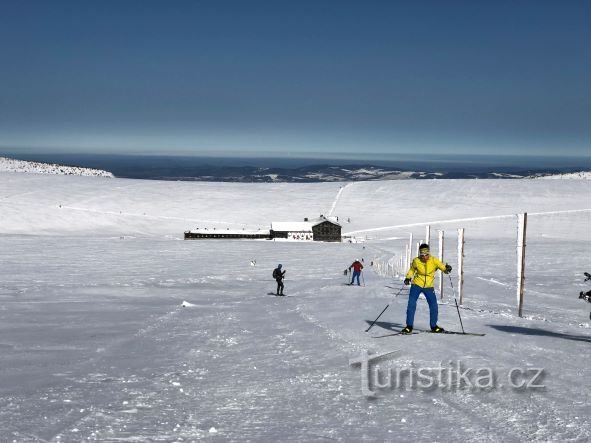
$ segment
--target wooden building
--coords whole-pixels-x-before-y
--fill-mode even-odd
[[[306,219],[302,222],[272,222],[270,230],[242,230],[197,228],[194,230],[184,232],[184,239],[260,239],[300,241],[314,241],[337,242],[341,242],[341,226],[334,217],[326,217],[321,215],[318,219],[310,220]]]
[[[244,230],[216,229],[198,228],[194,230],[184,232],[184,240],[191,239],[270,239],[270,230]]]
[[[272,239],[282,239],[300,241],[314,241],[312,225],[308,222],[272,222],[270,231]]]
[[[334,220],[330,220],[329,218],[322,218],[318,222],[312,226],[314,241],[337,242],[341,242],[341,232],[342,228],[341,225]]]
[[[304,222],[273,222],[271,226],[271,238],[276,239],[284,239],[304,241],[316,241],[341,242],[341,226],[334,217],[326,217],[321,215],[319,218],[311,220],[305,219]]]

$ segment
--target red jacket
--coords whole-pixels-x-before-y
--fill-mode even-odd
[[[352,267],[355,272],[359,272],[363,269],[363,265],[358,261],[356,261],[348,268],[351,269]]]

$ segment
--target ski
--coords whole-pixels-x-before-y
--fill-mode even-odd
[[[421,333],[441,334],[456,335],[482,336],[487,335],[483,333],[462,332],[458,331],[450,331],[446,330],[439,333],[435,333],[429,330],[419,329],[415,329],[410,333],[406,333],[399,331],[393,333],[377,336],[372,336],[372,338],[382,338],[395,336],[402,335],[413,335]]]
[[[381,338],[397,336],[412,335],[416,335],[420,333],[418,332],[405,333],[401,331],[393,333],[379,336],[374,336],[370,337],[376,339],[378,338]]]
[[[443,332],[435,333],[430,330],[428,330],[418,329],[418,331],[427,333],[438,334],[460,335],[480,336],[484,336],[487,334],[482,333],[462,332],[458,331],[454,331],[444,330]],[[416,328],[415,331],[417,330]]]
[[[487,334],[481,333],[462,332],[458,331],[449,331],[445,330],[447,331],[442,332],[442,334],[465,335],[476,336],[484,336]]]

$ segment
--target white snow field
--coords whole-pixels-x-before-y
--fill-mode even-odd
[[[306,184],[254,184],[167,182],[0,172],[0,442],[140,441],[145,442],[235,441],[246,442],[307,441],[428,441],[451,442],[591,441],[590,305],[577,298],[580,291],[591,289],[582,272],[590,272],[591,180],[444,180]],[[455,267],[450,279],[446,277],[438,324],[450,330],[462,331],[453,297],[458,288],[456,230],[465,227],[465,286],[461,318],[466,331],[487,334],[483,336],[430,334],[392,335],[404,326],[407,297],[406,287],[396,298],[401,279],[376,270],[397,261],[411,232],[417,242],[425,236],[425,223],[430,223],[434,247],[438,228],[446,233],[445,260]],[[272,221],[299,221],[322,214],[339,216],[344,233],[354,235],[358,243],[335,243],[233,240],[182,240],[184,231],[198,227],[222,229],[267,229]],[[518,317],[516,308],[517,216],[528,211],[524,317]],[[347,286],[343,271],[356,257],[365,261],[364,286]],[[275,297],[271,271],[280,262],[286,270],[286,297]],[[428,307],[421,297],[414,322],[417,329],[428,329]],[[361,366],[350,361],[397,351]],[[388,308],[369,332],[364,331],[388,304]]]

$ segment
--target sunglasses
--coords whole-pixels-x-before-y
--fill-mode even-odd
[[[431,254],[427,253],[422,253],[421,252],[420,257],[427,257]]]

